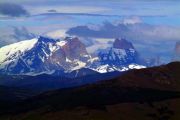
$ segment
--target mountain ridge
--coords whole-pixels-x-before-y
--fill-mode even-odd
[[[111,48],[109,51],[108,49],[104,51],[105,53],[100,52],[98,56],[94,58],[88,53],[84,44],[76,37],[67,37],[61,40],[57,40],[46,37],[40,36],[30,40],[23,41],[16,43],[0,48],[0,55],[2,56],[0,60],[0,72],[6,74],[32,74],[43,73],[47,72],[48,74],[55,70],[61,70],[69,72],[83,68],[88,68],[96,71],[101,73],[104,72],[112,72],[111,70],[116,71],[123,71],[131,69],[129,66],[130,65],[138,66],[132,69],[139,68],[143,68],[146,66],[138,65],[137,60],[137,53],[132,44],[124,39],[120,40],[115,38],[115,43],[118,41],[121,41],[116,44],[120,46],[120,48]],[[110,67],[111,71],[107,67],[101,68],[106,64]],[[108,56],[106,60],[102,57],[105,57]],[[128,45],[129,49],[126,49]]]

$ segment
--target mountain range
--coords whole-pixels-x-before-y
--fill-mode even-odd
[[[20,42],[5,46],[0,49],[0,72],[3,74],[7,74],[34,75],[46,73],[47,74],[53,74],[58,72],[56,71],[72,72],[70,71],[77,70],[83,68],[87,68],[95,71],[101,73],[116,71],[125,71],[131,69],[135,69],[146,68],[138,60],[139,58],[138,53],[134,47],[131,43],[124,39],[115,39],[113,46],[103,51],[100,51],[97,56],[93,57],[88,53],[84,44],[76,37],[67,37],[61,40],[57,40],[46,37],[40,36],[30,40],[25,40]]]

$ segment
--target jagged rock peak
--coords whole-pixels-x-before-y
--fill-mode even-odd
[[[134,49],[134,47],[132,43],[123,38],[116,38],[113,44],[114,49],[115,48],[122,49]]]

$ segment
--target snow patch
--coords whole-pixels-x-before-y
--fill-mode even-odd
[[[65,45],[67,42],[68,41],[59,41],[61,42],[57,42],[57,45],[61,46],[61,47]]]
[[[71,69],[71,71],[75,70],[80,69],[86,66],[86,63],[78,60],[76,60],[73,62],[77,65]]]
[[[118,67],[116,66],[111,66],[107,64],[105,65],[100,65],[99,67],[95,68],[89,68],[96,71],[100,73],[104,73],[116,71],[122,72],[127,71],[133,69],[139,69],[146,68],[146,67],[141,65],[135,64],[131,64],[127,66]]]
[[[129,69],[138,69],[147,68],[144,66],[135,64],[131,64],[127,67],[129,67]]]

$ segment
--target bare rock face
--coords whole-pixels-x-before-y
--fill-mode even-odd
[[[120,39],[119,38],[115,39],[115,42],[113,43],[113,47],[119,49],[134,49],[134,47],[131,42],[130,42],[125,39]]]
[[[88,56],[88,55],[85,45],[76,37],[74,38],[68,37],[66,38],[65,39],[66,43],[63,47],[62,45],[62,48],[64,51],[67,58],[71,60],[76,59],[83,59],[83,58]]]
[[[60,48],[56,50],[57,51],[52,52],[50,56],[48,57],[44,63],[48,66],[49,70],[53,70],[65,68],[66,66],[66,57],[64,51]]]
[[[176,42],[175,49],[174,50],[174,54],[173,61],[180,61],[180,41],[178,42]]]

